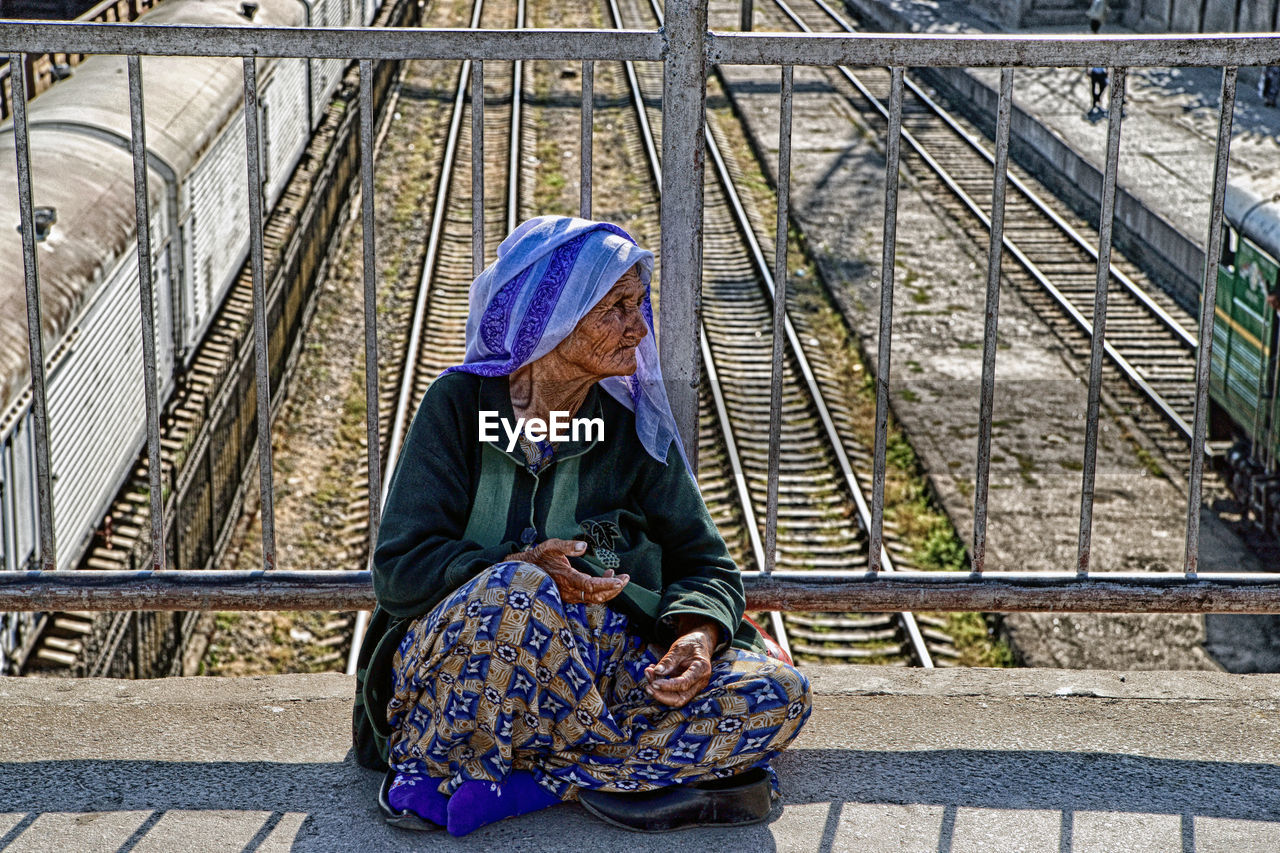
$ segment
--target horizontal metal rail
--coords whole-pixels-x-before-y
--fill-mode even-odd
[[[775,571],[767,576],[757,572],[744,573],[748,609],[827,611],[898,612],[908,610],[1007,612],[1027,611],[1280,614],[1280,573],[1272,573],[1068,572],[831,572]],[[71,610],[108,611],[125,609],[163,611],[208,610],[370,610],[375,603],[370,571],[64,571],[0,572],[0,611]]]
[[[283,58],[399,60],[410,59],[464,59],[509,60],[554,59],[588,60],[605,59],[661,60],[665,53],[665,38],[657,31],[537,29],[499,30],[444,28],[324,28],[60,23],[0,20],[0,45],[10,52],[35,53],[57,52],[178,56],[247,56]]]
[[[1147,66],[1212,67],[1273,64],[1280,62],[1280,35],[1218,36],[1190,35],[1169,36],[995,35],[732,33],[711,32],[707,39],[707,61],[718,64],[897,67],[902,66],[964,67],[1036,67]]]
[[[508,30],[441,28],[328,28],[121,24],[0,20],[0,45],[5,52],[126,53],[149,55],[230,56],[391,59],[580,60],[663,60],[668,52],[668,41],[663,31],[538,29]],[[1144,66],[1254,66],[1280,63],[1280,34],[1143,36],[865,34],[731,33],[709,31],[704,55],[709,63],[730,64],[977,67]]]

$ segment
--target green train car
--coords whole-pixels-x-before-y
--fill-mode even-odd
[[[1216,436],[1235,440],[1225,458],[1230,485],[1237,498],[1246,506],[1252,523],[1280,538],[1280,362],[1277,355],[1280,320],[1275,303],[1280,299],[1280,239],[1279,205],[1237,189],[1234,200],[1229,197],[1218,275],[1210,366],[1211,425]]]

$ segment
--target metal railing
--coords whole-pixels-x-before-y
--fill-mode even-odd
[[[873,473],[870,501],[870,563],[868,571],[828,572],[773,571],[771,553],[759,572],[745,573],[750,606],[760,609],[898,611],[917,609],[999,611],[1037,610],[1280,613],[1280,573],[1200,573],[1198,562],[1203,453],[1191,453],[1183,572],[1090,573],[1093,495],[1113,216],[1127,67],[1172,65],[1222,68],[1221,101],[1199,332],[1193,448],[1205,446],[1209,357],[1237,66],[1280,64],[1280,36],[1079,37],[741,33],[708,31],[706,0],[668,0],[661,30],[325,29],[0,22],[0,45],[25,83],[27,54],[128,54],[137,223],[149,222],[141,55],[233,56],[243,58],[248,186],[258,188],[260,155],[255,57],[359,58],[370,541],[377,539],[384,461],[379,454],[372,108],[371,80],[379,60],[440,59],[472,61],[474,93],[483,93],[483,62],[534,60],[625,60],[663,63],[660,350],[681,435],[695,465],[702,254],[706,71],[711,63],[780,66],[782,115],[778,182],[775,338],[785,326],[784,284],[789,215],[790,115],[794,65],[888,66],[891,70]],[[1003,221],[1014,67],[1099,66],[1113,69],[1092,343],[1077,562],[1056,572],[984,571],[986,524]],[[917,66],[1002,67],[991,209],[974,522],[970,572],[881,571],[897,202],[904,68]],[[137,228],[147,383],[147,437],[151,476],[152,572],[58,572],[56,566],[40,303],[25,104],[17,98],[14,109],[36,447],[40,571],[0,573],[0,610],[369,609],[374,600],[368,571],[276,572],[265,311],[261,195],[251,191],[248,213],[254,300],[263,572],[167,572],[165,557],[154,331],[151,327],[151,258],[146,227]],[[780,417],[774,395],[765,537],[770,553],[775,548]],[[582,74],[582,209],[590,211],[592,73]],[[474,222],[475,269],[483,265],[483,216]],[[774,384],[781,378],[784,349],[774,341]],[[472,147],[474,174],[483,175],[482,146]],[[482,122],[483,97],[474,96],[473,121]]]

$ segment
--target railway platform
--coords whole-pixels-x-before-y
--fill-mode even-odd
[[[137,681],[0,679],[5,734],[0,746],[0,850],[293,851],[451,849],[605,851],[687,850],[874,851],[1272,851],[1280,847],[1280,725],[1280,676],[1190,672],[927,670],[859,666],[809,666],[815,692],[814,716],[793,749],[778,762],[786,803],[762,825],[731,832],[700,829],[669,836],[635,835],[600,824],[572,805],[487,827],[461,841],[440,834],[417,835],[383,825],[374,804],[379,775],[359,768],[349,754],[350,678],[337,674]]]
[[[1116,205],[1118,244],[1135,253],[1142,252],[1185,304],[1195,305],[1207,228],[1221,75],[1217,69],[1133,69],[1128,82]],[[1086,68],[1056,69],[1021,69],[1016,76],[1011,135],[1013,155],[1029,166],[1027,152],[1035,159],[1037,177],[1074,198],[1077,207],[1092,207],[1095,221],[1106,154],[1107,123],[1105,110],[1091,110],[1091,83]],[[1007,28],[980,15],[973,4],[956,0],[920,4],[895,0],[845,0],[847,8],[859,14],[864,24],[883,31],[921,33],[982,33],[1088,35],[1088,22],[1082,9],[1078,25]],[[1241,68],[1235,109],[1229,178],[1268,198],[1280,189],[1276,165],[1280,147],[1280,108],[1265,106],[1257,88],[1260,68]],[[930,78],[973,112],[989,116],[986,123],[992,125],[999,91],[999,69],[936,69]],[[1136,31],[1108,22],[1101,31],[1103,35],[1134,36]],[[1101,107],[1106,108],[1109,91],[1102,96]]]

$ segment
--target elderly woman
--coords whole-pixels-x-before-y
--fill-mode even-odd
[[[793,740],[811,710],[808,683],[791,665],[768,657],[762,636],[745,616],[742,579],[710,517],[683,455],[659,369],[648,290],[654,257],[615,225],[561,217],[540,217],[522,224],[499,247],[496,260],[472,285],[465,363],[447,370],[430,386],[413,422],[388,494],[372,573],[379,603],[361,651],[362,690],[356,708],[356,753],[367,766],[390,767],[380,803],[389,821],[414,828],[446,827],[459,836],[485,823],[574,798],[601,818],[635,830],[764,820],[777,787],[768,762]]]

